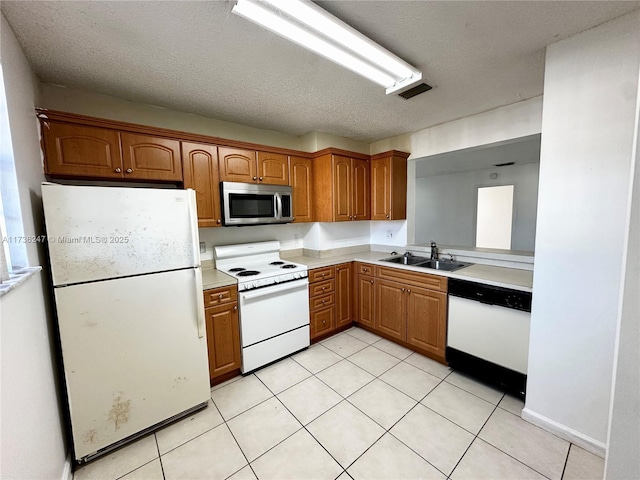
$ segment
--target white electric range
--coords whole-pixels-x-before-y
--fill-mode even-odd
[[[238,287],[242,359],[242,372],[247,373],[290,354],[308,347],[310,343],[309,327],[308,270],[306,266],[281,259],[279,253],[280,245],[278,241],[263,242],[214,247],[216,268],[238,279]]]

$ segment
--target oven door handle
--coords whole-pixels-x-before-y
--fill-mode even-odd
[[[243,300],[249,300],[270,295],[303,287],[306,288],[308,287],[308,283],[306,280],[304,283],[293,281],[278,286],[272,287],[272,286],[261,288],[254,292],[247,293],[241,292],[241,296]]]

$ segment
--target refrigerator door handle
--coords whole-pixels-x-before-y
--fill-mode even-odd
[[[204,300],[202,295],[203,289],[202,274],[200,268],[194,268],[196,287],[196,292],[201,294],[196,294],[196,303],[198,334],[198,338],[203,338],[205,335],[205,322],[206,320],[205,315]]]
[[[201,264],[199,242],[198,220],[195,190],[186,189],[189,207],[189,218],[190,222],[193,251],[195,266],[200,266]]]

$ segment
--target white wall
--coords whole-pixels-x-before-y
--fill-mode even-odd
[[[512,233],[512,249],[516,250],[533,251],[534,247],[538,185],[538,176],[539,164],[535,163],[526,164],[448,174],[423,177],[416,179],[415,201],[417,206],[415,214],[415,243],[424,243],[435,239],[437,243],[470,247],[475,246],[475,219],[477,199],[476,192],[479,186],[515,185],[514,196],[514,206],[515,212]],[[490,179],[490,173],[498,173],[498,178],[494,180]]]
[[[542,97],[536,97],[528,100],[505,106],[450,122],[418,131],[409,135],[411,157],[408,162],[407,201],[407,242],[411,244],[416,243],[416,164],[414,160],[429,156],[533,135],[541,133],[542,103]],[[399,136],[372,144],[371,151],[373,152],[391,145],[406,145],[407,136]]]
[[[52,320],[47,273],[41,272],[1,298],[1,322],[1,422],[0,443],[2,463],[0,474],[1,478],[42,479],[61,478],[65,467],[66,453],[60,406],[54,330]],[[2,15],[0,33],[1,59],[6,90],[8,111],[24,225],[25,235],[42,234],[42,212],[40,196],[40,182],[44,180],[40,154],[39,139],[34,110],[37,94],[35,77],[9,25]],[[38,265],[46,262],[42,245],[30,244],[27,251],[30,265]]]
[[[529,420],[552,429],[593,451],[604,453],[607,431],[616,328],[618,315],[624,243],[627,236],[628,201],[638,84],[640,32],[640,13],[636,12],[549,46],[546,55],[537,231],[526,409],[523,415]]]
[[[626,257],[621,314],[619,320],[616,346],[617,358],[614,370],[614,383],[609,428],[609,435],[605,474],[605,478],[612,480],[640,479],[640,402],[640,320],[640,246],[640,86],[639,84],[636,119],[635,158],[631,205],[629,219],[629,234],[626,246]]]

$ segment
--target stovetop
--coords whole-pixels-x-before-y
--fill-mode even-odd
[[[216,247],[214,251],[218,269],[238,279],[238,291],[246,290],[307,278],[307,266],[281,259],[279,255],[279,241]]]

